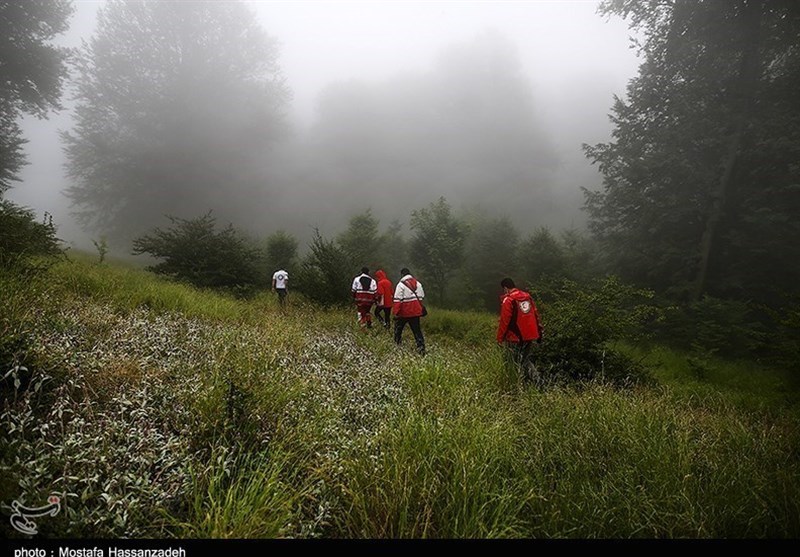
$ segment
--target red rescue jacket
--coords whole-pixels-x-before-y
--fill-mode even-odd
[[[530,294],[515,288],[503,297],[501,304],[499,324],[497,332],[497,341],[517,343],[524,341],[531,341],[540,338],[541,330],[538,312]]]
[[[378,296],[377,305],[380,307],[391,307],[393,304],[393,291],[394,293],[392,282],[387,277],[384,271],[378,270],[375,275],[378,280],[377,285],[377,298]]]
[[[422,284],[410,275],[406,275],[401,280],[396,287],[393,298],[393,307],[392,312],[396,317],[407,318],[422,316],[422,302],[425,296]]]

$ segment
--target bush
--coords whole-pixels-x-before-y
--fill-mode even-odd
[[[800,371],[800,297],[796,296],[792,299],[788,300],[784,307],[777,310],[772,310],[768,312],[773,324],[772,333],[769,344],[772,352],[772,361],[782,367],[793,372],[796,382],[800,382],[797,372]]]
[[[764,349],[768,336],[764,320],[753,305],[745,301],[727,300],[706,296],[701,300],[677,307],[669,307],[664,320],[652,328],[659,339],[678,348],[689,349],[695,352],[708,355],[715,354],[728,358],[750,356]]]
[[[46,214],[42,223],[36,222],[34,213],[29,209],[18,206],[6,200],[0,200],[0,266],[7,267],[32,267],[31,256],[56,256],[63,253],[51,216]]]
[[[352,276],[351,266],[348,258],[342,248],[334,241],[325,240],[315,228],[314,236],[309,247],[310,251],[303,261],[296,279],[297,289],[311,300],[325,306],[344,304],[350,300],[350,288]]]
[[[643,325],[660,317],[659,309],[649,303],[654,293],[623,284],[614,276],[582,285],[565,279],[554,291],[534,293],[534,300],[540,294],[546,302],[542,303],[540,310],[543,322],[543,341],[536,350],[539,369],[550,379],[561,381],[587,380],[604,378],[619,384],[639,381],[646,378],[645,370],[631,359],[613,348],[612,341],[637,340],[642,337]]]
[[[256,263],[264,257],[231,225],[220,231],[216,231],[216,220],[210,212],[203,216],[188,220],[168,216],[173,226],[166,230],[156,229],[150,234],[134,240],[134,255],[148,253],[164,261],[148,268],[148,270],[202,287],[230,289],[240,293],[248,291],[264,283],[263,272]]]

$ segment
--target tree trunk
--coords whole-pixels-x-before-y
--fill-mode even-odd
[[[744,27],[747,31],[747,39],[743,42],[742,55],[738,79],[738,98],[735,102],[734,122],[723,162],[721,175],[716,187],[711,195],[711,205],[707,216],[705,229],[700,241],[699,263],[692,293],[692,300],[698,300],[707,289],[709,261],[714,248],[718,225],[724,213],[725,201],[733,181],[735,167],[746,132],[752,109],[761,68],[759,51],[761,39],[760,27],[763,5],[763,0],[745,0],[743,10],[739,17],[744,19]]]

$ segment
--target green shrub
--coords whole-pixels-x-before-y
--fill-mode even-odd
[[[729,358],[752,355],[764,349],[768,334],[763,318],[752,304],[744,301],[725,300],[708,296],[704,296],[701,300],[680,306],[667,307],[664,320],[653,324],[652,329],[659,339],[679,348],[690,349],[703,354],[716,354]]]
[[[41,265],[32,264],[31,260],[32,256],[45,256],[50,257],[59,255],[63,253],[51,216],[46,214],[42,223],[36,222],[35,216],[32,210],[15,205],[9,201],[0,199],[0,267],[24,267],[30,269],[39,269]]]
[[[134,240],[134,255],[148,253],[164,261],[147,268],[153,272],[188,282],[199,287],[224,288],[239,293],[246,292],[264,283],[263,272],[255,262],[260,259],[259,254],[239,232],[231,225],[220,231],[216,231],[216,220],[210,212],[203,216],[190,220],[168,217],[173,226],[166,230],[156,229],[150,234]]]
[[[304,259],[296,276],[296,288],[311,300],[325,306],[344,304],[350,300],[350,288],[352,277],[352,271],[348,256],[340,246],[334,241],[324,239],[316,229],[309,247],[310,251]]]
[[[549,301],[542,303],[540,309],[544,330],[542,343],[536,348],[537,366],[546,377],[557,381],[598,379],[605,378],[617,383],[626,383],[643,379],[646,375],[645,370],[628,357],[611,347],[613,341],[639,339],[643,324],[658,319],[659,311],[649,303],[653,296],[652,292],[622,284],[615,276],[602,279],[583,285],[565,279],[556,289],[542,293],[542,297]],[[533,293],[535,300],[538,293]]]

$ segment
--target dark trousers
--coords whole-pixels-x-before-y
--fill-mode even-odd
[[[394,339],[397,344],[401,344],[402,332],[406,324],[410,326],[416,342],[417,351],[422,355],[426,354],[424,337],[423,336],[420,325],[420,316],[414,317],[395,317]]]
[[[507,364],[520,372],[523,378],[528,380],[532,380],[537,372],[533,360],[531,350],[533,341],[524,341],[519,343],[507,342],[506,349]]]
[[[278,294],[279,304],[282,308],[283,307],[285,306],[285,302],[287,293],[287,289],[276,288],[277,296]]]
[[[383,324],[387,330],[390,326],[390,316],[391,306],[387,307],[376,306],[375,313],[376,318]]]

